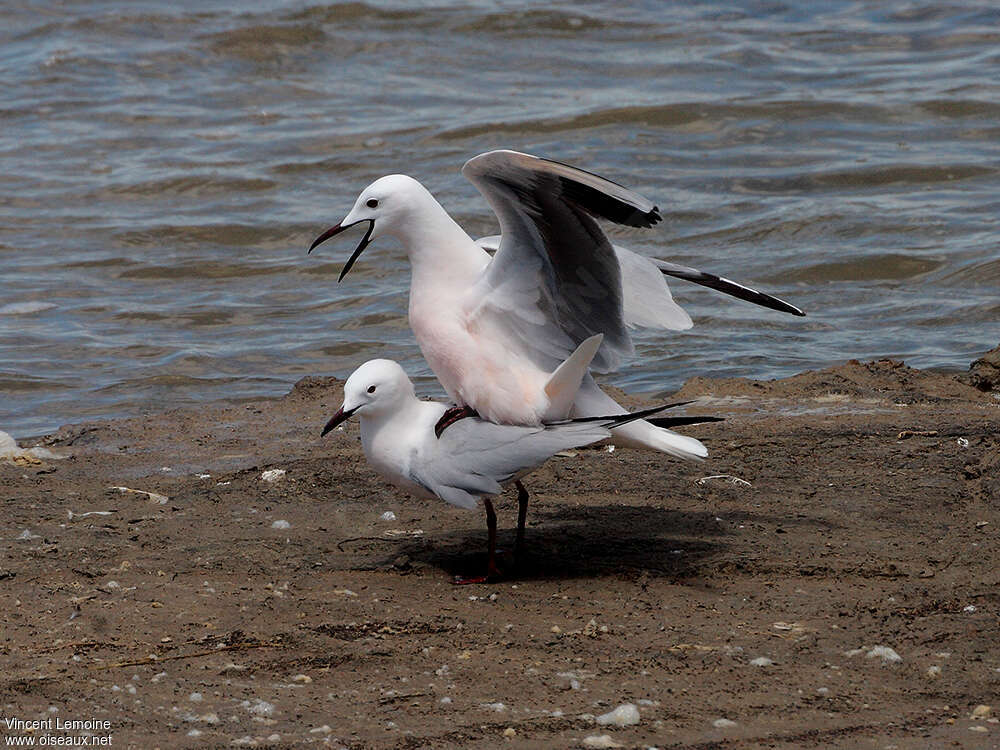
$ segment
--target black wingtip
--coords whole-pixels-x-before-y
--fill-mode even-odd
[[[652,210],[641,215],[646,223],[638,226],[644,228],[649,228],[662,222],[662,216],[659,211],[658,207],[654,206]]]
[[[559,179],[563,197],[578,205],[592,215],[623,225],[641,228],[649,228],[663,220],[656,206],[649,210],[643,210],[630,203],[578,181],[560,175]]]
[[[669,429],[682,426],[725,421],[723,417],[705,416],[693,416],[667,417],[653,417],[646,420],[651,424],[658,427]]]
[[[573,423],[586,423],[593,422],[604,423],[610,429],[641,419],[645,419],[660,412],[694,403],[693,400],[663,404],[629,413],[613,415],[578,417],[552,422],[546,422],[548,426]]]
[[[742,285],[714,274],[657,260],[653,261],[659,264],[660,271],[666,276],[683,279],[715,290],[759,306],[800,317],[805,317],[806,313],[801,309],[774,296]]]

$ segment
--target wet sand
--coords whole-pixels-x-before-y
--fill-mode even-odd
[[[695,748],[1000,747],[1000,556],[1000,403],[993,379],[987,362],[975,376],[924,372],[887,360],[843,366],[775,381],[693,379],[677,396],[702,399],[696,410],[727,419],[684,430],[706,442],[712,457],[701,465],[630,450],[587,449],[554,459],[527,481],[532,497],[523,570],[508,580],[481,586],[454,586],[452,576],[480,572],[486,559],[483,515],[401,495],[374,476],[360,453],[355,423],[320,440],[319,430],[341,401],[338,380],[307,377],[283,398],[71,426],[33,442],[70,455],[62,460],[1,462],[3,637],[0,647],[0,698],[6,718],[109,721],[113,747],[566,747],[599,746]],[[627,702],[637,706],[637,725],[599,725],[594,719]],[[512,545],[515,511],[512,493],[500,501],[502,547]],[[33,735],[80,736],[83,732],[40,729]]]

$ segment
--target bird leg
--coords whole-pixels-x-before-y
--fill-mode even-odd
[[[490,498],[484,497],[483,500],[486,512],[488,532],[488,557],[486,574],[481,576],[466,577],[458,576],[454,577],[454,583],[459,585],[484,583],[501,578],[502,573],[497,566],[496,558],[497,517]]]
[[[529,495],[523,484],[519,480],[515,480],[515,486],[518,491],[518,521],[515,544],[515,564],[519,566],[522,559],[522,552]]]
[[[452,406],[445,411],[436,424],[434,429],[436,437],[440,438],[444,430],[449,426],[459,420],[468,417],[479,417],[478,413],[469,406]]]

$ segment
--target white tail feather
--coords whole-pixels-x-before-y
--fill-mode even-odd
[[[702,459],[708,456],[708,450],[700,441],[654,425],[646,421],[637,421],[612,430],[611,442],[617,445],[648,448],[660,451],[685,459]],[[627,411],[600,389],[592,377],[587,377],[578,391],[573,410],[574,416],[591,416],[621,414]]]
[[[599,349],[603,340],[603,334],[596,334],[583,341],[570,356],[551,375],[544,388],[550,404],[544,416],[545,420],[563,419],[567,416],[592,360]]]
[[[646,421],[641,420],[613,429],[611,441],[617,445],[649,448],[661,451],[683,459],[702,459],[708,456],[707,448],[699,441],[693,438],[681,435],[670,430],[658,427]]]

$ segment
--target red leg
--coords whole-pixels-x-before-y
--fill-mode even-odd
[[[488,532],[488,552],[487,573],[482,576],[467,577],[455,576],[454,583],[460,585],[480,583],[484,583],[500,578],[502,574],[496,563],[496,552],[497,518],[491,500],[485,496],[483,500],[486,512]]]
[[[435,434],[438,439],[445,429],[452,424],[461,419],[468,417],[478,417],[478,413],[469,406],[452,406],[446,410],[435,425]]]

